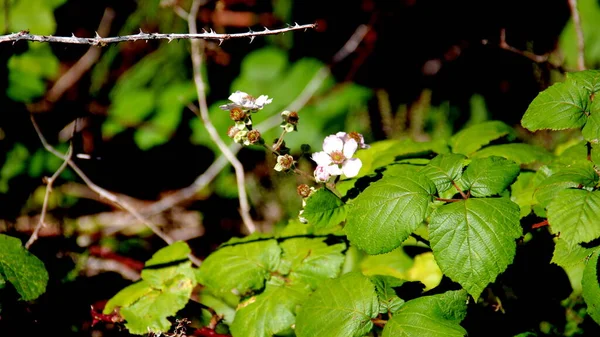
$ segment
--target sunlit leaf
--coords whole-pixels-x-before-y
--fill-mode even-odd
[[[430,227],[430,237],[431,247],[440,268],[446,275],[463,286],[475,299],[479,297],[484,288],[511,264],[516,251],[516,239],[521,236],[522,232],[519,220],[519,206],[506,198],[470,198],[466,200],[448,204],[436,209],[431,216]]]
[[[515,130],[503,122],[499,121],[487,121],[485,122],[479,123],[462,130],[451,137],[449,144],[451,147],[453,152],[463,154],[468,156],[482,147],[488,144],[492,141],[506,136],[507,140],[513,140],[516,136]]]
[[[548,220],[551,229],[553,233],[560,233],[560,238],[572,245],[582,242],[588,242],[600,237],[600,205],[600,191],[591,191],[575,189],[565,189],[556,194],[554,200],[549,203],[547,208]]]
[[[579,264],[583,264],[586,260],[586,258],[595,250],[592,248],[585,248],[579,244],[571,244],[566,241],[567,240],[560,238],[555,239],[555,246],[553,256],[551,262],[556,264],[564,268]]]
[[[472,195],[478,197],[483,197],[498,194],[512,184],[518,175],[520,170],[519,165],[512,161],[496,156],[473,159],[465,171],[462,177],[463,186],[470,190]]]
[[[42,261],[32,254],[22,246],[21,240],[4,234],[0,234],[0,278],[4,283],[7,281],[12,284],[23,300],[27,301],[36,299],[45,292],[49,277],[48,273]]]
[[[474,153],[471,157],[474,158],[481,158],[493,156],[499,156],[515,162],[518,164],[531,164],[536,162],[545,164],[552,160],[554,156],[542,147],[524,143],[512,143],[508,144],[504,144],[488,146]]]
[[[451,188],[454,182],[461,177],[466,157],[460,154],[440,154],[433,159],[420,171],[424,174],[435,184],[438,192],[443,192]]]
[[[432,200],[432,196],[436,191],[435,186],[425,175],[409,171],[390,177],[385,177],[366,188],[352,203],[350,207],[347,222],[344,229],[350,241],[359,248],[370,254],[378,254],[391,251],[400,245],[423,221],[427,214],[429,204]]]
[[[412,337],[434,337],[443,336],[462,337],[467,335],[467,331],[459,323],[465,318],[467,311],[467,294],[462,291],[449,291],[442,294],[422,297],[411,300],[405,303],[393,316],[387,323],[383,331],[383,337],[401,336]]]
[[[317,229],[323,229],[339,225],[342,222],[346,220],[347,209],[346,206],[342,200],[327,188],[320,188],[309,196],[306,201],[306,205],[302,214],[303,217],[307,219],[309,224],[313,225]]]

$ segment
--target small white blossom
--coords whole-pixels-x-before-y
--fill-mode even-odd
[[[238,90],[230,95],[229,99],[232,103],[219,106],[223,110],[230,110],[236,108],[247,110],[256,111],[262,109],[266,105],[272,103],[272,97],[270,100],[267,95],[262,95],[257,98],[255,98],[248,94],[244,92]]]
[[[317,167],[314,172],[314,176],[316,181],[319,182],[327,182],[331,176],[331,175],[324,166],[317,166]]]
[[[321,183],[328,173],[330,176],[343,174],[350,178],[356,176],[363,164],[360,159],[352,157],[358,148],[358,144],[356,140],[350,137],[345,140],[335,135],[330,135],[325,138],[323,145],[323,151],[319,152],[313,153],[312,158],[318,165],[314,173],[315,177]]]

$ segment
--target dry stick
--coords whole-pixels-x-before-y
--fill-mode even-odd
[[[154,215],[162,212],[182,202],[191,198],[200,190],[204,188],[224,169],[227,164],[227,159],[221,154],[202,175],[197,177],[192,184],[171,194],[148,206],[143,208],[141,212],[147,215]],[[298,97],[282,110],[294,111],[298,111],[302,109],[315,94],[325,80],[330,74],[330,67],[352,53],[351,47],[356,48],[365,35],[368,30],[365,30],[366,25],[360,25],[348,41],[336,55],[331,65],[321,67],[305,87]],[[257,125],[255,129],[264,130],[269,130],[279,126],[281,121],[281,116],[276,114]],[[242,148],[238,143],[233,143],[228,147],[232,153],[236,153]]]
[[[585,70],[585,66],[584,53],[585,52],[584,39],[579,12],[577,8],[577,0],[570,0],[568,1],[572,16],[574,25],[577,37],[578,55],[577,63],[577,67],[579,71]]]
[[[64,155],[58,151],[47,142],[33,116],[31,114],[31,120],[37,134],[45,149],[59,158],[63,159],[68,165],[84,182],[90,189],[102,197],[110,201],[115,205],[120,207],[128,212],[132,215],[139,221],[143,223],[164,241],[168,244],[172,244],[174,240],[166,234],[161,231],[157,226],[146,219],[133,207],[127,202],[121,199],[114,194],[97,185],[92,181],[85,174],[69,157]],[[202,262],[190,253],[189,258],[195,265],[199,266]]]
[[[6,35],[0,35],[0,43],[10,42],[14,43],[21,40],[55,43],[80,44],[98,46],[104,47],[110,44],[128,41],[149,40],[167,40],[170,42],[174,40],[186,39],[193,40],[217,40],[221,43],[225,40],[237,38],[249,38],[251,42],[258,36],[276,35],[291,31],[312,29],[316,28],[317,24],[305,24],[301,25],[297,23],[293,25],[288,25],[288,27],[271,30],[265,27],[263,31],[250,31],[245,33],[227,34],[218,34],[212,30],[201,33],[194,32],[189,34],[171,33],[164,34],[162,33],[144,33],[141,29],[138,34],[102,38],[97,32],[95,37],[91,38],[87,38],[77,37],[73,35],[70,37],[65,37],[37,35],[31,34],[26,30]]]
[[[256,231],[256,227],[250,215],[250,208],[245,188],[245,174],[243,166],[236,156],[232,153],[224,142],[220,137],[210,118],[206,99],[205,86],[202,76],[201,70],[203,59],[203,46],[199,40],[191,40],[191,54],[193,66],[194,80],[198,97],[199,107],[199,116],[214,143],[216,144],[221,152],[231,164],[235,170],[239,199],[240,209],[239,211],[247,231],[251,234]],[[188,29],[191,34],[196,34],[197,30],[196,19],[200,5],[200,0],[194,0],[188,16]]]
[[[73,151],[73,146],[71,142],[67,153],[65,159],[61,165],[56,171],[50,178],[46,178],[46,189],[39,221],[34,230],[31,236],[27,242],[26,241],[25,248],[28,249],[38,238],[38,234],[41,229],[45,224],[45,219],[47,212],[48,204],[50,195],[54,181],[58,178],[68,165],[68,161],[71,159]]]

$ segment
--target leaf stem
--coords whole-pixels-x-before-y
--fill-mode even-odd
[[[451,180],[452,184],[460,194],[461,195],[463,199],[468,199],[468,195],[465,194],[462,190],[456,183],[454,180]]]

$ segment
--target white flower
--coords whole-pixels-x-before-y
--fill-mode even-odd
[[[346,141],[350,139],[354,139],[358,144],[359,149],[366,149],[370,148],[370,145],[366,144],[365,144],[363,135],[357,132],[351,132],[347,134],[347,133],[343,132],[340,132],[336,133],[336,136],[340,138],[344,141]]]
[[[233,103],[222,105],[219,107],[223,110],[230,110],[234,108],[240,108],[245,110],[249,110],[256,111],[262,109],[266,105],[272,103],[272,97],[270,100],[267,95],[262,95],[257,98],[255,98],[248,94],[244,92],[238,90],[230,95],[229,98]]]
[[[325,172],[330,175],[339,175],[344,174],[345,176],[350,178],[356,176],[362,166],[362,163],[360,159],[352,157],[358,148],[358,144],[355,139],[349,137],[345,140],[337,135],[330,135],[325,138],[323,145],[323,151],[319,152],[313,153],[312,158],[318,165],[315,171],[315,178],[322,183],[322,178],[326,176]]]
[[[324,166],[317,166],[317,167],[314,172],[314,176],[316,181],[319,182],[327,182],[331,176],[331,175]]]

